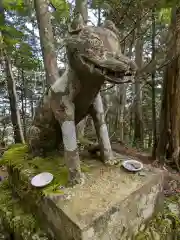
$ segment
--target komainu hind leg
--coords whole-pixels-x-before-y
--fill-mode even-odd
[[[100,93],[98,93],[91,107],[89,112],[93,119],[94,124],[96,131],[97,136],[99,141],[100,151],[101,157],[104,163],[108,165],[113,165],[118,163],[118,160],[113,156],[113,152],[111,146],[108,131],[107,126],[105,122],[104,110],[102,100]]]

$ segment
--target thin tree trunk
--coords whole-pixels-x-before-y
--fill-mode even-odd
[[[88,15],[87,0],[76,0],[75,3],[75,13],[80,13],[82,16],[85,24],[87,24],[88,16]]]
[[[117,93],[118,101],[117,112],[116,119],[117,123],[116,130],[117,128],[119,133],[118,136],[120,141],[123,142],[124,140],[124,111],[126,100],[126,94],[127,84],[122,84],[124,85],[117,86]]]
[[[134,145],[139,148],[143,146],[143,130],[142,111],[142,94],[140,86],[140,79],[138,74],[136,74],[135,81],[135,99],[134,116]],[[137,29],[137,36],[135,50],[135,60],[137,65],[139,69],[142,67],[142,58],[143,46],[143,42],[140,31],[141,30],[140,23],[141,25],[140,21],[139,21]]]
[[[156,122],[156,93],[155,82],[156,70],[153,70],[152,75],[151,73],[152,83],[152,125],[153,137],[153,141],[152,158],[155,159],[156,157],[157,139]],[[155,9],[153,9],[152,12],[152,37],[151,41],[152,47],[152,61],[156,60],[155,59],[155,39],[156,31],[155,26],[156,28],[155,15]]]
[[[150,131],[148,135],[148,148],[149,150],[152,146],[152,132]],[[155,159],[154,157],[153,159]]]
[[[97,9],[98,13],[98,23],[97,23],[99,27],[101,24],[101,8],[102,7],[98,6],[98,11]]]
[[[31,115],[31,119],[33,119],[34,115],[34,107],[33,96],[31,94],[30,99],[30,103]]]
[[[24,72],[22,68],[21,72],[22,82],[22,105],[23,121],[23,126],[24,136],[26,140],[26,109],[27,105],[26,94],[25,88],[26,90],[25,81]]]
[[[130,142],[133,143],[133,110],[130,109],[130,122],[129,120],[130,124],[129,137]]]
[[[24,103],[24,95],[23,86],[21,86],[21,95],[20,93],[21,105],[22,117],[23,133],[24,131],[25,118]],[[19,74],[19,70],[18,73],[18,82],[20,79]],[[24,132],[24,136],[25,138],[25,134]]]
[[[15,143],[25,143],[22,127],[21,123],[19,110],[17,104],[17,96],[15,82],[13,75],[11,63],[11,61],[8,55],[8,43],[6,43],[6,38],[7,34],[6,30],[2,30],[0,33],[0,37],[1,37],[1,33],[4,38],[4,42],[6,47],[3,52],[4,52],[5,65],[7,81],[7,86],[10,104],[11,117],[12,125],[13,125],[14,139]],[[1,15],[1,17],[2,25],[6,26],[5,25],[5,20],[4,9],[2,1],[0,1]]]
[[[118,107],[118,111],[119,117],[118,122],[119,134],[119,138],[121,142],[124,142],[124,113],[126,101],[126,96],[127,86],[129,85],[125,84],[121,84],[123,85],[119,85],[118,88],[119,103],[120,105]],[[128,55],[129,58],[133,57],[132,56],[132,51],[134,40],[134,32],[132,38],[132,39],[130,43]]]
[[[76,0],[75,7],[75,13],[80,13],[82,16],[85,24],[87,23],[88,19],[88,15],[87,0]],[[88,117],[85,118],[76,126],[78,138],[79,140],[84,137],[85,129]]]
[[[20,115],[17,104],[17,96],[15,82],[12,71],[11,63],[10,60],[8,56],[6,56],[6,66],[7,82],[8,92],[10,104],[11,114],[11,120],[13,125],[14,137],[15,143],[25,143],[22,127],[20,117]]]
[[[4,140],[6,132],[6,121],[2,121],[2,127],[1,136],[1,140],[0,141],[3,142],[4,142]],[[5,114],[6,110],[5,107],[2,112],[2,116],[6,117],[5,116]]]
[[[53,85],[59,77],[59,73],[57,63],[56,54],[54,44],[54,39],[52,26],[51,21],[51,15],[48,8],[49,4],[49,0],[34,0],[36,13],[36,17],[37,19],[40,36],[40,40],[43,57],[45,70],[46,71],[47,85],[49,85],[53,86]],[[52,88],[54,91],[53,87]]]

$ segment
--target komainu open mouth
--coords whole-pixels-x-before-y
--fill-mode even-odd
[[[104,76],[106,80],[107,81],[113,83],[122,83],[123,81],[122,79],[126,76],[130,76],[134,75],[129,71],[117,70],[116,71],[110,68],[111,67],[106,67],[98,65],[97,63],[85,56],[81,56],[82,61],[89,67],[91,73],[93,73],[95,71],[99,73],[99,74]]]

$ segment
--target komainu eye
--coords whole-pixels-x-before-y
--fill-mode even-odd
[[[98,43],[96,43],[98,42],[93,40],[95,39],[89,39],[88,41],[91,47],[92,46],[97,46]]]
[[[93,33],[88,40],[88,41],[92,47],[98,47],[102,45],[102,41],[95,35],[94,37]]]

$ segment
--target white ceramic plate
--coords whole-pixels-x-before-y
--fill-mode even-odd
[[[127,161],[123,161],[122,166],[123,164],[123,167],[129,171],[131,171],[135,172],[139,171],[143,169],[143,164],[141,162],[134,160],[125,160]]]
[[[35,176],[31,179],[31,184],[36,187],[42,187],[47,185],[53,180],[53,176],[52,174],[47,172],[42,172],[44,173],[41,173]]]

